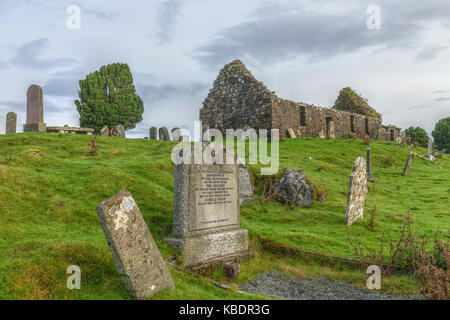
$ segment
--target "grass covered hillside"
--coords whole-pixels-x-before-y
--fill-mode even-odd
[[[175,255],[174,251],[161,241],[171,232],[174,167],[169,157],[175,143],[113,137],[98,137],[99,150],[96,156],[91,155],[89,144],[92,138],[88,136],[36,133],[0,135],[0,299],[131,299],[117,273],[97,216],[96,206],[121,190],[131,191],[164,258]],[[371,142],[375,183],[370,185],[364,220],[349,227],[345,225],[345,215],[348,179],[356,157],[365,155],[366,145],[360,140],[325,140],[308,138],[283,140],[280,144],[280,168],[303,169],[314,183],[326,188],[327,200],[308,209],[290,208],[258,197],[241,208],[241,227],[250,230],[250,247],[256,258],[241,265],[242,272],[237,281],[241,283],[251,279],[261,272],[277,269],[286,273],[302,277],[326,276],[332,279],[341,279],[363,288],[367,277],[364,271],[337,265],[323,265],[313,261],[266,250],[262,240],[339,256],[355,257],[347,239],[348,235],[360,234],[370,246],[377,247],[381,232],[385,233],[387,239],[395,239],[404,216],[410,209],[414,216],[414,227],[417,232],[431,237],[439,227],[444,233],[443,238],[449,240],[450,216],[450,160],[448,155],[433,163],[415,157],[408,178],[401,175],[409,151],[398,145],[385,142]],[[208,281],[185,274],[170,267],[177,290],[161,292],[154,299],[243,299],[260,298],[239,293],[235,283],[228,292],[215,287]],[[383,290],[394,292],[418,292],[418,281],[408,274],[384,279]],[[66,288],[66,268],[71,265],[79,265],[82,272],[82,289],[71,291]],[[370,212],[376,204],[375,228],[369,225]],[[224,282],[222,272],[218,270],[211,275],[213,279]],[[420,153],[425,154],[425,149],[416,149]]]

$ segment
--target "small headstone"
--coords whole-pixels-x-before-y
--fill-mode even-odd
[[[367,188],[367,175],[366,162],[363,157],[359,157],[355,162],[352,174],[350,175],[348,191],[348,195],[346,215],[346,225],[352,225],[356,221],[363,218],[365,205],[365,200],[368,189]]]
[[[239,163],[239,202],[240,206],[241,206],[246,203],[252,201],[254,198],[253,184],[252,183],[248,166],[246,166],[244,161],[244,163]]]
[[[129,293],[133,296],[139,299],[145,299],[162,290],[168,288],[175,288],[169,270],[158,249],[137,205],[129,192],[122,191],[112,198],[101,203],[97,208],[98,215],[115,263],[117,271],[121,276]]]
[[[237,162],[233,164],[194,164],[195,151],[198,146],[191,146],[191,156],[189,164],[175,164],[174,193],[173,238],[168,238],[164,240],[182,253],[184,265],[193,268],[200,265],[221,264],[232,261],[236,261],[247,258],[251,255],[248,251],[248,230],[240,229],[239,214],[239,175]],[[200,150],[205,152],[207,144],[202,144]],[[190,149],[183,149],[187,153]]]
[[[295,133],[293,129],[291,127],[290,129],[289,127],[288,132],[289,137],[294,139],[297,138]]]
[[[410,168],[413,160],[414,154],[412,151],[409,155],[404,168],[403,175],[403,176],[407,176],[409,173]]]
[[[157,140],[158,138],[158,129],[155,127],[151,127],[150,130],[150,140]]]
[[[24,126],[24,132],[42,131],[42,132],[46,131],[46,125],[43,121],[44,116],[43,111],[43,91],[41,87],[37,85],[31,85],[27,92],[27,118],[26,123]]]
[[[9,112],[8,114],[7,112],[6,123],[6,134],[9,134],[16,133],[17,119],[17,114],[13,112]]]
[[[109,128],[106,126],[104,126],[100,131],[100,136],[108,136],[110,135]]]
[[[172,140],[175,141],[180,141],[180,139],[182,131],[180,128],[174,128],[171,130],[172,134]]]
[[[373,181],[373,176],[371,164],[372,163],[371,158],[371,149],[369,146],[367,149],[367,178],[369,181]]]
[[[432,141],[430,138],[428,141],[428,151],[427,155],[428,157],[432,155],[432,144],[433,146]]]
[[[125,129],[123,125],[119,124],[120,125],[117,125],[113,128],[111,129],[110,134],[112,136],[116,136],[124,138],[126,138]]]
[[[170,141],[170,136],[167,128],[165,127],[161,127],[163,128],[159,128],[159,140],[168,141]]]
[[[224,275],[227,279],[232,281],[236,280],[240,272],[240,265],[236,263],[230,262],[225,264],[224,263],[223,269]]]

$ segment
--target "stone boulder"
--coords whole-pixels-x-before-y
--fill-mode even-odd
[[[279,202],[283,204],[290,204],[294,205],[298,207],[311,207],[314,199],[314,185],[307,184],[306,180],[306,176],[304,172],[300,170],[299,171],[295,171],[289,168],[284,169],[284,174],[278,185],[275,190],[277,194],[276,197]]]

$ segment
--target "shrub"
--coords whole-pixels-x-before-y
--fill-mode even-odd
[[[389,157],[385,159],[383,164],[385,168],[386,167],[392,167],[394,165],[395,161],[395,159],[390,156],[391,157]]]
[[[427,147],[429,138],[426,132],[423,128],[419,127],[412,127],[412,126],[405,130],[405,135],[411,139],[411,142],[412,140],[415,146],[415,142],[418,142],[420,146],[425,147]]]
[[[433,138],[436,145],[438,149],[443,150],[441,149],[446,149],[448,154],[449,152],[450,154],[450,117],[449,117],[442,119],[436,124],[435,129],[432,133]]]

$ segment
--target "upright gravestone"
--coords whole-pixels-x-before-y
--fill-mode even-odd
[[[104,126],[100,131],[100,136],[109,136],[110,134],[109,128],[106,126]]]
[[[6,134],[9,134],[16,133],[17,119],[17,114],[13,112],[9,112],[7,113],[6,122]]]
[[[41,87],[37,85],[31,85],[27,92],[27,118],[26,123],[24,126],[24,132],[42,131],[46,131],[46,125],[43,121],[43,91]]]
[[[172,140],[175,141],[180,141],[181,131],[181,129],[179,128],[174,128],[171,130],[172,136]]]
[[[241,206],[246,203],[252,201],[254,198],[253,184],[251,180],[249,169],[246,165],[244,161],[242,161],[239,165],[239,202],[240,206]]]
[[[239,203],[239,169],[237,163],[231,164],[194,164],[194,154],[195,146],[191,146],[190,164],[179,164],[175,165],[174,194],[173,237],[164,240],[182,253],[184,265],[195,269],[214,264],[222,264],[226,262],[237,262],[252,256],[248,249],[248,230],[240,229],[239,214],[240,210]],[[206,144],[202,144],[204,149]]]
[[[159,129],[159,140],[168,141],[170,141],[170,136],[167,128],[165,127],[163,127]]]
[[[356,221],[363,218],[365,205],[365,200],[367,192],[367,175],[366,162],[363,157],[359,157],[355,162],[352,174],[350,175],[348,191],[348,196],[346,214],[346,225],[352,225]]]
[[[150,130],[150,137],[148,137],[152,140],[157,140],[158,138],[158,129],[155,127],[151,127]]]
[[[129,192],[122,191],[110,199],[103,202],[97,207],[97,212],[117,269],[122,278],[129,293],[139,299],[145,299],[166,288],[175,288],[170,274],[166,264],[162,258],[158,249],[137,205]]]
[[[371,158],[371,149],[369,146],[367,149],[367,178],[369,181],[373,181],[373,176],[371,164],[372,163]]]
[[[116,136],[124,138],[126,138],[126,136],[125,129],[123,125],[119,124],[120,125],[117,125],[113,128],[111,129],[110,134],[112,136]]]
[[[412,151],[409,155],[404,168],[403,175],[403,176],[407,176],[409,173],[411,165],[413,160],[414,154]]]
[[[427,156],[429,160],[434,160],[433,154],[432,153],[433,143],[431,139],[429,139],[428,142],[428,151]]]

